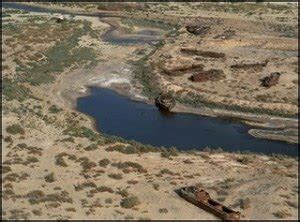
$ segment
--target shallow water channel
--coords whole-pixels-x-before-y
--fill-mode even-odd
[[[160,111],[153,105],[135,101],[119,94],[112,90],[103,88],[91,87],[91,95],[78,99],[77,108],[79,111],[95,118],[97,129],[101,132],[111,135],[119,136],[126,139],[133,140],[146,144],[169,147],[174,146],[181,150],[198,149],[202,149],[207,146],[211,148],[216,148],[220,147],[224,150],[229,151],[242,151],[259,152],[267,154],[275,153],[298,156],[297,145],[283,142],[255,138],[247,133],[249,127],[240,123],[222,119],[191,114],[179,113],[173,113],[167,114]]]

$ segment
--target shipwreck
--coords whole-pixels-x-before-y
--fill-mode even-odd
[[[179,196],[191,203],[209,212],[222,219],[223,220],[235,221],[240,219],[240,212],[236,211],[233,210],[212,199],[211,198],[210,196],[206,191],[199,187],[194,186],[190,186],[188,187],[184,187],[179,189],[175,191]]]

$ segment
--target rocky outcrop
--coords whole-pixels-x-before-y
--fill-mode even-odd
[[[193,34],[198,35],[203,35],[207,33],[210,29],[210,27],[206,25],[187,25],[186,28],[187,31]]]
[[[155,105],[160,109],[169,111],[174,108],[175,104],[175,100],[171,94],[169,93],[162,92],[164,93],[160,93],[160,94],[155,100]]]
[[[268,76],[264,77],[261,81],[261,85],[268,88],[277,84],[279,80],[281,73],[277,72],[273,72],[275,73],[272,73]]]
[[[189,79],[194,82],[198,82],[213,81],[217,81],[222,79],[226,77],[225,76],[223,70],[217,69],[211,69],[207,71],[203,71],[199,73],[195,74],[192,75]]]

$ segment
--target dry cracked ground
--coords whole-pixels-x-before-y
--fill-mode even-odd
[[[132,45],[121,46],[103,41],[101,35],[109,28],[108,24],[92,17],[79,16],[69,17],[67,21],[57,23],[55,14],[29,13],[19,10],[5,9],[3,15],[2,39],[3,47],[3,106],[2,197],[3,203],[2,218],[7,219],[206,219],[217,219],[209,213],[190,204],[179,197],[174,191],[179,187],[196,184],[205,188],[213,198],[241,212],[243,219],[298,219],[298,159],[279,155],[270,156],[245,153],[228,153],[218,150],[180,152],[175,149],[158,148],[101,134],[93,129],[93,122],[86,116],[77,112],[61,94],[62,89],[81,87],[79,82],[71,79],[80,79],[82,84],[87,83],[90,73],[101,75],[101,65],[126,63],[129,59],[138,59],[142,56],[136,50],[149,50],[150,46]],[[248,9],[243,6],[239,11],[229,10],[221,11],[219,4],[213,8],[203,8],[189,4],[151,4],[145,9],[155,18],[161,16],[157,11],[163,11],[167,20],[175,15],[185,17],[191,12],[207,11],[210,17],[216,17],[214,13],[230,18],[226,23],[233,24],[231,19],[238,18],[247,21],[258,20],[262,9]],[[260,61],[264,59],[258,50],[288,50],[294,43],[294,39],[282,41],[276,37],[271,39],[259,37],[259,42],[249,38],[242,30],[238,35],[227,41],[224,50],[238,50],[236,45],[253,47],[253,42],[257,44],[254,55],[250,54],[248,59],[256,58]],[[287,89],[286,94],[277,94],[273,99],[277,101],[291,101],[293,106],[295,86],[289,80],[294,80],[294,57],[282,58],[280,53],[278,60],[271,61],[270,69],[286,59],[290,65],[285,69],[286,75],[280,87]],[[293,22],[286,11],[295,9],[285,8],[281,10],[269,6],[265,19],[286,18]],[[78,10],[83,8],[87,11],[114,10],[120,13],[118,8],[89,4],[79,6],[71,3],[69,10]],[[258,75],[255,71],[251,71],[252,78],[244,78],[240,81],[255,91],[250,101],[260,95],[255,88]],[[172,83],[186,84],[190,87],[214,90],[210,84],[194,85],[181,76],[171,77]],[[234,97],[238,94],[246,99],[247,95],[237,88],[238,83],[232,82],[235,91],[214,93],[218,96]],[[158,54],[167,51],[170,65],[178,47],[170,48],[167,43]],[[126,9],[125,15],[130,14],[142,17],[142,9]],[[176,41],[187,41],[187,46],[196,39],[184,37],[189,33],[183,33]],[[252,32],[259,32],[262,26],[254,26]],[[222,88],[225,84],[220,82],[214,88]],[[214,47],[219,48],[220,40],[216,40]],[[191,61],[190,57],[181,57],[182,60]],[[46,7],[63,7],[58,4]],[[243,35],[247,36],[240,41],[236,41]],[[215,62],[208,59],[206,65]],[[162,65],[156,60],[158,69]],[[203,61],[196,56],[194,60]],[[199,45],[205,44],[205,38]]]

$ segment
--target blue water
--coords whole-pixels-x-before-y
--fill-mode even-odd
[[[174,146],[181,150],[185,150],[196,149],[200,150],[206,147],[215,148],[221,147],[224,151],[246,151],[269,154],[274,153],[284,154],[294,156],[298,156],[297,145],[283,142],[255,138],[247,133],[249,128],[245,125],[227,120],[191,114],[174,113],[168,114],[161,113],[154,105],[134,101],[109,89],[92,87],[91,90],[91,95],[84,97],[78,99],[77,108],[79,111],[95,118],[97,129],[106,134],[122,137],[129,140],[134,140],[146,144],[169,147]]]

